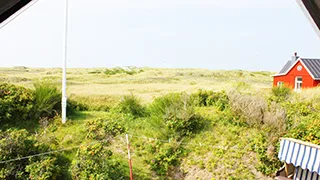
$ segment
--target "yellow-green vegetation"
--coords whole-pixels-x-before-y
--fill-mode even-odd
[[[108,68],[80,69],[67,69],[68,91],[69,98],[74,99],[80,102],[85,102],[89,101],[95,108],[100,104],[113,103],[117,102],[122,96],[132,93],[136,96],[141,98],[143,102],[152,102],[154,98],[173,92],[187,92],[189,93],[197,91],[198,89],[213,90],[217,91],[230,89],[240,82],[245,85],[255,88],[270,88],[272,81],[272,72],[254,72],[238,70],[232,71],[228,71],[220,70],[218,71],[202,69],[158,69],[150,68],[132,69],[138,73],[130,74],[120,71],[116,74],[110,75],[105,74]],[[18,84],[32,89],[35,81],[50,81],[60,86],[62,74],[61,69],[40,69],[20,67],[14,68],[0,68],[0,81],[9,83]]]
[[[132,153],[133,172],[135,179],[271,179],[275,171],[282,165],[277,159],[279,137],[286,136],[320,144],[319,97],[319,89],[306,90],[300,93],[294,93],[286,88],[272,88],[271,72],[229,71],[216,71],[201,69],[158,69],[133,67],[109,69],[104,68],[86,69],[68,69],[68,92],[69,96],[68,111],[68,121],[63,125],[59,117],[61,100],[59,88],[61,73],[60,69],[36,69],[21,67],[14,68],[0,68],[0,79],[9,84],[0,84],[0,123],[2,131],[0,133],[0,162],[33,154],[64,149],[55,153],[0,164],[0,178],[41,179],[129,179],[125,134],[129,134]]]

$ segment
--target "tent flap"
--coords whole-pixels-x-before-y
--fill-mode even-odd
[[[298,140],[287,138],[282,138],[280,144],[280,150],[278,156],[280,160],[285,162],[288,164],[292,164],[296,167],[300,167],[303,169],[311,171],[309,172],[314,172],[320,175],[320,148],[319,146],[303,142]]]

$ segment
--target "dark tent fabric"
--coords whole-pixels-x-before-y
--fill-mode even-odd
[[[33,0],[0,0],[0,23],[1,23],[7,19],[22,8],[32,1]]]
[[[303,5],[309,14],[314,23],[314,25],[318,28],[316,29],[320,30],[320,0],[299,0]]]

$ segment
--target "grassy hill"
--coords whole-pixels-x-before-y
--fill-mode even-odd
[[[96,68],[92,69],[67,69],[68,89],[68,94],[70,98],[81,96],[81,98],[93,97],[99,99],[108,97],[117,99],[123,95],[133,93],[137,96],[143,99],[144,102],[150,102],[156,97],[173,92],[194,92],[199,89],[215,90],[215,91],[232,88],[237,82],[243,82],[255,88],[270,88],[272,84],[271,72],[253,72],[238,70],[233,71],[198,69],[165,69],[145,68],[133,69],[133,74],[131,75],[121,71],[112,75],[108,75],[110,70],[103,68]],[[49,80],[60,85],[62,74],[62,69],[40,69],[19,67],[13,68],[0,68],[0,81],[17,84],[32,88],[35,81]]]
[[[316,143],[320,134],[314,134],[317,130],[312,127],[301,126],[302,122],[309,122],[320,125],[318,121],[313,121],[319,115],[316,110],[320,107],[318,101],[318,89],[307,90],[297,94],[281,89],[271,90],[272,82],[271,72],[255,72],[236,70],[232,71],[195,69],[119,68],[113,69],[99,68],[93,69],[68,69],[68,92],[69,100],[74,103],[73,108],[78,109],[70,115],[66,124],[61,124],[59,116],[42,119],[18,125],[11,121],[2,126],[3,132],[10,128],[26,129],[36,138],[39,143],[49,143],[50,149],[57,150],[75,147],[58,153],[59,158],[64,159],[63,168],[63,179],[73,179],[86,176],[78,173],[82,166],[79,159],[88,158],[90,163],[97,164],[102,157],[106,158],[104,149],[110,150],[113,154],[107,164],[118,173],[128,175],[127,154],[125,134],[129,135],[132,151],[133,172],[136,179],[270,179],[280,164],[276,159],[278,137],[288,136]],[[35,82],[45,82],[59,86],[61,82],[61,69],[39,69],[20,67],[13,68],[0,68],[0,81],[32,89]],[[107,144],[102,144],[103,148],[92,150],[92,143],[100,143],[107,138]],[[86,168],[86,172],[103,175],[99,170]],[[293,127],[302,130],[305,134],[298,134],[292,131]],[[100,158],[95,159],[95,153],[99,154]],[[99,179],[97,175],[91,179]]]

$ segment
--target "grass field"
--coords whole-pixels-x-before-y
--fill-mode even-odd
[[[79,102],[85,103],[95,107],[106,104],[111,107],[116,105],[123,95],[133,94],[141,99],[144,104],[149,104],[156,98],[172,92],[183,92],[192,93],[200,89],[219,91],[239,88],[246,89],[253,89],[257,92],[269,91],[272,85],[272,72],[256,72],[237,70],[230,71],[199,69],[174,69],[140,68],[136,73],[130,74],[122,72],[111,75],[106,74],[107,68],[97,68],[93,69],[68,69],[67,74],[68,97]],[[214,108],[201,107],[196,110],[198,114],[204,117],[207,123],[203,131],[182,141],[188,152],[183,158],[179,167],[166,179],[266,179],[270,178],[258,172],[254,167],[258,165],[256,154],[252,152],[248,146],[249,140],[257,134],[259,129],[222,123],[217,118],[219,112]],[[86,133],[85,124],[90,120],[111,116],[112,112],[90,110],[79,112],[71,116],[66,124],[62,125],[59,118],[55,119],[53,123],[40,126],[39,130],[42,139],[53,137],[57,138],[59,148],[79,146],[85,138]],[[161,127],[155,127],[146,119],[142,118],[134,121],[124,121],[132,142],[132,155],[135,174],[142,179],[162,179],[155,175],[145,161],[151,155],[140,149],[144,144],[148,144],[149,140],[142,137],[161,138]],[[0,68],[0,81],[32,88],[34,83],[40,81],[48,81],[59,86],[61,82],[61,69],[44,69],[20,67]],[[116,138],[112,147],[117,157],[126,163],[127,159],[125,139],[123,135]],[[77,149],[65,153],[72,161]],[[123,121],[121,116],[118,121]]]
[[[242,82],[254,88],[263,89],[267,89],[271,87],[272,83],[272,73],[263,71],[255,72],[237,70],[231,71],[199,69],[167,69],[141,68],[142,72],[131,75],[123,73],[112,75],[107,75],[103,72],[107,69],[99,68],[93,69],[67,69],[67,76],[68,96],[71,98],[76,97],[98,99],[109,97],[117,99],[123,95],[132,93],[140,98],[145,102],[149,102],[156,97],[172,92],[194,92],[199,89],[218,90],[229,89]],[[6,82],[17,84],[32,88],[34,82],[43,80],[50,81],[54,83],[61,84],[62,73],[61,69],[41,69],[21,67],[13,68],[0,68],[0,80]]]

